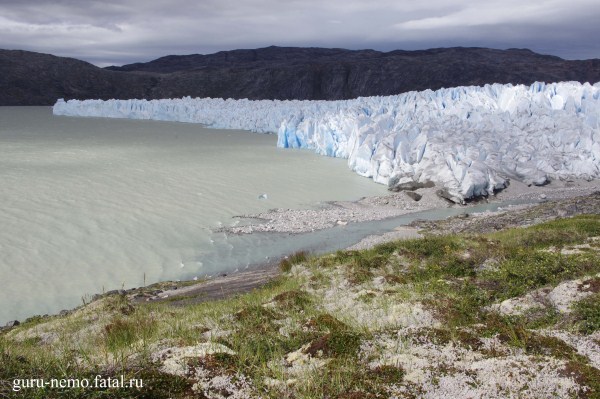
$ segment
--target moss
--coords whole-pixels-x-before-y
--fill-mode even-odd
[[[588,388],[578,394],[580,398],[589,399],[596,399],[600,398],[600,370],[578,360],[572,360],[567,362],[563,372],[564,376],[573,378],[579,385]]]
[[[380,253],[373,249],[360,251],[351,250],[338,251],[331,257],[324,257],[325,261],[330,265],[345,265],[352,269],[363,270],[369,271],[373,269],[378,269],[384,266],[388,263],[389,255]]]
[[[308,395],[303,397],[359,398],[386,398],[390,396],[386,388],[390,385],[402,384],[405,372],[400,368],[389,366],[381,366],[374,369],[369,369],[345,359],[332,359],[323,372],[323,379],[326,383],[329,382],[319,394]]]
[[[360,347],[361,340],[361,336],[355,332],[347,331],[336,331],[322,336],[312,341],[304,353],[309,354],[314,357],[324,356],[329,357],[352,357],[356,355]]]
[[[207,370],[216,375],[219,374],[223,374],[232,375],[236,373],[239,363],[237,356],[225,353],[214,353],[216,354],[207,355],[202,357],[190,359],[188,363],[189,368],[200,368]]]
[[[579,290],[583,292],[600,293],[600,277],[595,277],[588,280],[587,280],[579,286]]]
[[[482,346],[482,343],[478,337],[473,333],[461,328],[435,328],[425,327],[414,331],[410,337],[414,337],[419,342],[430,342],[436,345],[446,345],[450,343],[475,350],[479,350]]]
[[[329,314],[325,313],[326,314],[319,314],[316,318],[309,321],[309,324],[317,327],[321,329],[325,329],[331,332],[346,331],[350,329],[350,327]]]
[[[396,384],[402,381],[404,377],[405,373],[401,367],[396,367],[387,365],[383,365],[368,371],[368,375],[370,379],[377,383],[392,384]]]
[[[575,349],[559,338],[540,335],[534,331],[528,329],[524,323],[524,319],[520,317],[501,316],[495,313],[491,313],[486,317],[485,326],[479,331],[485,336],[497,335],[500,341],[512,346],[521,348],[528,354],[532,355],[551,356],[558,359],[569,360],[578,359],[579,361],[586,362],[585,357],[579,355]]]
[[[387,255],[378,253],[373,250],[366,250],[364,251],[338,251],[328,262],[345,266],[346,274],[349,281],[353,284],[358,285],[370,280],[374,277],[374,271],[383,269],[389,262],[389,258]]]
[[[398,242],[398,250],[400,254],[415,259],[421,259],[426,258],[434,260],[439,260],[454,252],[463,248],[457,235],[446,235],[444,236],[427,236],[423,238],[407,240]]]
[[[576,350],[557,337],[548,337],[533,333],[531,333],[527,335],[526,334],[524,342],[527,353],[546,356],[551,356],[560,359],[570,359],[577,358],[584,359],[582,356],[578,355]]]
[[[551,222],[523,229],[516,229],[479,236],[457,235],[434,236],[422,239],[402,241],[395,243],[398,252],[412,261],[412,265],[403,276],[408,282],[420,282],[440,279],[471,278],[472,283],[491,293],[490,300],[501,300],[521,295],[526,292],[547,285],[554,285],[563,280],[600,271],[600,254],[595,252],[570,255],[563,255],[559,252],[553,252],[537,250],[547,248],[551,245],[559,247],[572,243],[576,243],[595,235],[600,229],[600,217],[593,215]],[[479,266],[490,259],[494,259],[495,269],[479,271]]]
[[[359,285],[373,279],[374,275],[371,270],[367,268],[353,267],[349,267],[347,271],[347,277],[349,282],[354,285]]]
[[[457,284],[443,284],[436,282],[428,286],[427,290],[432,293],[430,299],[424,301],[425,305],[434,311],[435,315],[446,323],[450,328],[469,325],[480,320],[482,316],[482,307],[489,302],[489,294],[470,281],[471,280],[458,281]]]
[[[575,244],[583,242],[588,238],[600,235],[600,215],[581,215],[570,218],[560,219],[532,226],[525,229],[513,229],[493,234],[507,246],[529,248],[533,249],[546,248],[552,246],[560,248],[570,244]]]
[[[350,392],[346,392],[338,394],[335,398],[338,399],[369,399],[375,397],[371,394],[357,391],[352,391]]]
[[[274,297],[273,300],[275,302],[281,307],[287,309],[293,309],[298,311],[304,309],[309,306],[312,302],[310,295],[306,292],[301,290],[292,290],[290,291],[286,291]]]
[[[558,253],[528,251],[523,249],[509,255],[509,257],[499,264],[498,270],[483,274],[481,278],[490,281],[497,286],[495,294],[496,300],[502,300],[522,295],[528,291],[548,285],[555,285],[564,280],[600,270],[600,257],[595,254],[583,254],[564,256]]]
[[[407,280],[404,276],[395,274],[386,274],[384,277],[385,282],[389,284],[404,284],[408,281]]]
[[[573,306],[573,316],[575,319],[578,331],[584,334],[590,334],[596,331],[600,330],[600,293],[595,293],[577,302]]]
[[[549,307],[545,308],[535,308],[527,311],[522,315],[523,323],[527,329],[537,329],[549,327],[554,325],[558,323],[561,319],[561,314],[553,307]]]
[[[281,318],[281,316],[272,310],[259,305],[249,305],[236,313],[235,318],[240,324],[241,328],[244,330],[250,330],[256,333],[265,333],[274,329],[275,327],[272,322],[273,320]]]

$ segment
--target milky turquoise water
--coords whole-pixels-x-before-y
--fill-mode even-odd
[[[319,156],[309,151],[276,148],[276,136],[239,131],[205,129],[197,125],[167,122],[55,117],[49,107],[0,107],[0,323],[37,314],[52,313],[81,304],[81,297],[108,290],[219,272],[257,263],[276,250],[294,246],[294,240],[278,243],[284,236],[233,238],[211,232],[217,227],[236,223],[235,215],[265,211],[271,208],[307,208],[329,200],[354,200],[363,196],[385,194],[386,188],[350,171],[344,160]],[[260,194],[267,194],[267,199],[259,199]]]
[[[357,223],[299,235],[267,233],[234,236],[213,231],[238,222],[236,215],[260,212],[273,208],[311,208],[331,200],[355,200],[364,196],[386,194],[386,187],[349,171],[345,160],[318,156],[309,151],[275,148],[276,136],[239,131],[204,129],[198,125],[148,121],[54,117],[49,107],[0,107],[0,324],[38,314],[53,313],[76,306],[96,293],[114,289],[134,287],[159,281],[185,279],[247,269],[301,249],[321,253],[347,247],[368,235],[384,233],[418,218],[438,219],[464,212],[462,207],[437,209],[380,221]],[[507,204],[493,203],[470,207],[469,212],[492,210]],[[267,193],[267,200],[258,198]]]

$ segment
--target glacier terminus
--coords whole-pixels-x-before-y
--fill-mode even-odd
[[[319,154],[348,159],[348,165],[354,172],[395,189],[435,183],[442,196],[459,203],[478,197],[491,195],[507,186],[512,179],[535,185],[543,185],[554,179],[596,179],[600,177],[600,84],[565,82],[547,84],[537,82],[529,86],[496,84],[409,92],[391,96],[368,97],[336,101],[265,100],[193,98],[150,100],[139,99],[121,100],[58,100],[53,108],[54,115],[144,119],[198,123],[210,128],[247,130],[260,133],[278,133],[278,147],[314,149]]]

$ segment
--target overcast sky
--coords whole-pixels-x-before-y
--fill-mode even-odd
[[[537,52],[573,59],[600,58],[600,0],[431,0],[424,2],[409,0],[192,0],[0,0],[0,48],[29,50],[82,59],[101,66],[147,61],[169,54],[211,53],[222,50],[264,47],[271,45],[289,46],[338,47],[353,49],[373,48],[379,50],[405,49],[409,50],[453,46],[477,46],[499,48],[529,48]]]

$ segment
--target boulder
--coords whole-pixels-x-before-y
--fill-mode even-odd
[[[390,178],[388,182],[388,190],[396,192],[403,191],[413,191],[422,188],[430,188],[436,185],[431,181],[421,182],[415,181],[412,177],[404,175],[397,175]]]
[[[422,195],[413,191],[405,191],[405,194],[412,199],[417,202],[421,200],[422,199]]]

